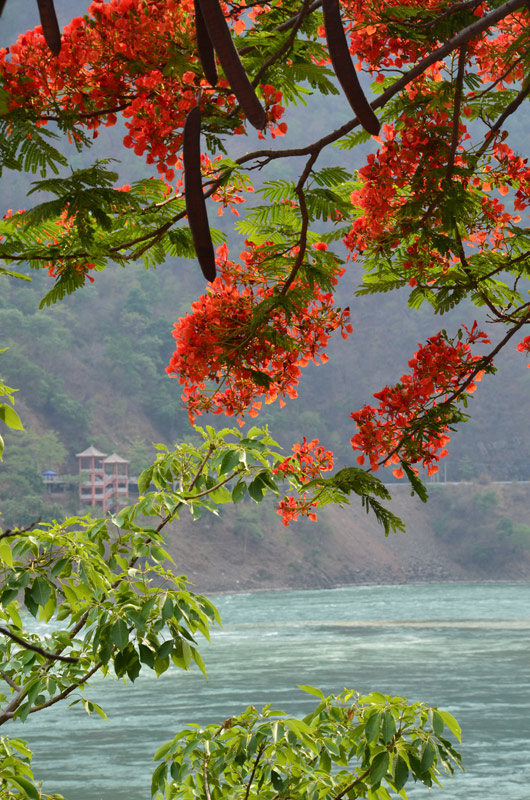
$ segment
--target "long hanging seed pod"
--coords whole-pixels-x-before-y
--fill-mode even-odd
[[[201,114],[199,104],[189,112],[184,126],[183,137],[183,155],[186,211],[196,253],[203,274],[207,281],[214,281],[216,274],[215,255],[209,227],[207,214],[202,185],[201,172],[200,147]]]
[[[57,56],[61,49],[61,36],[54,6],[53,0],[37,0],[37,2],[43,34],[47,44],[53,55]]]
[[[2,13],[3,12],[6,1],[7,0],[0,0],[0,17]]]
[[[199,56],[205,76],[208,81],[213,87],[217,85],[218,75],[214,50],[203,16],[199,2],[199,0],[194,0],[196,35],[197,47]]]
[[[230,31],[220,6],[218,0],[198,0],[210,39],[214,47],[227,79],[242,108],[248,120],[256,129],[261,130],[265,128],[267,122],[266,113],[259,100],[247,76],[231,37]]]
[[[336,75],[361,125],[372,135],[378,135],[380,131],[380,124],[375,114],[367,100],[362,89],[350,55],[346,38],[340,15],[339,0],[322,0],[322,6],[326,35],[331,61]]]

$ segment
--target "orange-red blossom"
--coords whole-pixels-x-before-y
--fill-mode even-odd
[[[404,461],[410,464],[421,464],[431,475],[438,470],[437,461],[448,453],[444,446],[449,442],[448,428],[435,414],[430,424],[425,427],[414,425],[426,414],[444,403],[456,393],[473,393],[484,371],[477,371],[477,362],[481,357],[472,354],[470,345],[475,342],[490,343],[486,334],[478,330],[476,321],[470,332],[464,327],[468,334],[466,342],[448,340],[441,332],[428,339],[426,345],[421,345],[413,358],[408,362],[412,372],[403,375],[398,383],[391,387],[387,386],[373,397],[380,401],[377,407],[366,406],[350,415],[356,423],[358,431],[351,439],[352,449],[362,451],[357,460],[362,466],[367,458],[374,472],[381,466]],[[394,469],[395,477],[403,477],[402,469]]]

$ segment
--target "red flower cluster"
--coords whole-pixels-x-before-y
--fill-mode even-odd
[[[517,350],[521,352],[528,353],[530,353],[530,336],[526,336],[517,346]],[[529,369],[530,367],[530,362],[528,365]]]
[[[333,470],[333,455],[332,451],[326,450],[320,443],[318,439],[314,439],[308,442],[304,436],[302,444],[295,443],[292,447],[293,454],[280,463],[274,470],[275,473],[280,473],[286,476],[290,474],[295,474],[302,483],[306,483],[318,476],[325,471]]]
[[[281,515],[283,524],[287,526],[292,522],[297,520],[299,516],[306,516],[313,521],[317,521],[317,516],[314,509],[319,505],[316,502],[307,500],[306,494],[297,497],[291,496],[286,497],[278,503],[277,513]]]
[[[470,345],[475,342],[490,343],[486,334],[478,330],[476,321],[470,332],[464,327],[468,335],[466,341],[449,342],[441,332],[428,339],[409,362],[412,372],[402,376],[399,383],[392,387],[388,386],[374,396],[379,402],[377,409],[368,405],[351,414],[359,430],[351,439],[352,449],[363,451],[357,460],[362,466],[367,456],[372,470],[376,471],[380,466],[405,461],[412,464],[421,463],[431,475],[438,470],[436,462],[447,454],[445,447],[449,440],[448,427],[440,423],[443,417],[435,415],[425,427],[414,425],[456,392],[465,391],[468,395],[476,389],[476,382],[481,379],[483,372],[476,372],[479,356],[472,355]],[[393,471],[396,477],[403,477],[403,470],[397,469]]]
[[[456,150],[452,150],[454,102],[454,64],[449,60],[433,64],[406,87],[402,111],[394,124],[384,125],[377,152],[368,156],[367,164],[359,170],[360,187],[352,193],[351,200],[358,213],[345,242],[353,257],[383,251],[393,256],[402,278],[414,286],[420,282],[431,284],[447,274],[460,259],[462,250],[439,252],[435,242],[447,237],[447,192],[454,194],[453,206],[461,211],[458,198],[467,197],[465,223],[462,219],[462,246],[510,253],[514,227],[521,219],[520,215],[510,213],[495,194],[505,195],[514,189],[514,210],[520,212],[530,206],[530,170],[526,160],[516,155],[505,142],[506,133],[499,130],[485,139],[481,161],[477,163],[477,145],[469,146],[470,134],[461,119],[458,124]],[[345,0],[351,50],[377,79],[384,80],[384,74],[404,69],[426,56],[441,43],[433,38],[429,25],[416,25],[413,37],[406,37],[397,9],[403,4],[398,0]],[[509,91],[523,80],[523,59],[513,45],[528,24],[528,12],[521,9],[498,23],[494,32],[488,31],[467,44],[465,70],[486,84],[493,95]],[[480,113],[473,108],[483,93],[468,87],[464,80],[461,102],[464,118]],[[414,0],[409,5],[434,15],[448,12],[446,0]],[[410,244],[412,218],[421,229],[424,246],[416,252],[403,252],[402,243]],[[471,10],[474,16],[482,17],[486,10],[484,3]],[[504,105],[513,98],[507,93]],[[499,108],[504,103],[499,95]]]
[[[95,138],[101,125],[114,126],[120,113],[125,119],[126,133],[123,144],[139,155],[145,155],[147,163],[156,165],[158,172],[171,182],[175,176],[174,167],[179,160],[182,141],[182,130],[187,113],[196,104],[197,92],[201,89],[205,116],[221,112],[226,119],[232,114],[237,101],[224,77],[215,89],[203,78],[194,40],[190,35],[193,25],[193,0],[94,0],[85,16],[76,18],[63,29],[61,53],[55,58],[45,43],[40,26],[22,35],[14,45],[0,50],[0,77],[3,88],[10,96],[9,106],[30,108],[42,124],[55,119],[58,112],[71,114],[77,127],[92,131]],[[279,121],[285,109],[278,103],[282,95],[269,85],[262,87],[272,135],[284,135],[287,126]],[[242,114],[233,132],[244,133]],[[242,30],[237,21],[244,9],[231,20],[238,31]]]
[[[279,297],[277,286],[278,275],[271,275],[264,267],[270,243],[260,246],[247,242],[247,250],[241,253],[242,265],[228,260],[227,246],[219,247],[217,260],[221,274],[192,306],[192,312],[175,323],[173,335],[176,340],[176,348],[167,368],[168,375],[177,375],[184,388],[183,396],[192,422],[198,414],[208,411],[243,417],[246,411],[251,416],[256,416],[263,400],[268,404],[278,399],[282,406],[285,396],[295,398],[301,369],[310,362],[327,361],[324,351],[333,332],[339,328],[344,337],[351,332],[348,309],[342,310],[334,307],[332,294],[301,278],[294,280],[285,298]],[[207,381],[213,384],[213,393],[207,393]],[[337,266],[333,283],[341,273]]]
[[[317,438],[308,443],[305,436],[301,444],[295,443],[292,448],[293,454],[280,463],[273,471],[284,476],[294,475],[302,484],[307,483],[315,478],[319,477],[322,473],[333,469],[333,453],[322,446]],[[306,516],[313,521],[318,520],[315,511],[317,503],[307,499],[307,494],[295,496],[285,496],[278,504],[277,513],[282,516],[283,525],[287,526],[299,516]]]

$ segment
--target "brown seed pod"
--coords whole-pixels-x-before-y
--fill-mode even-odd
[[[2,13],[3,12],[6,1],[7,0],[0,0],[0,17]]]
[[[183,137],[183,155],[186,211],[196,253],[203,274],[207,281],[214,281],[216,274],[215,255],[209,227],[205,201],[203,192],[201,175],[200,146],[201,114],[198,104],[189,112],[184,126]]]
[[[250,123],[258,130],[264,129],[267,122],[266,113],[257,96],[247,76],[231,37],[230,31],[220,6],[218,0],[198,0],[210,39],[213,45],[230,86]]]
[[[361,125],[372,135],[378,135],[380,131],[380,124],[362,89],[350,55],[346,37],[340,15],[339,0],[322,0],[322,6],[326,35],[331,61],[336,75]]]
[[[203,68],[204,74],[211,86],[216,86],[218,78],[217,66],[216,65],[214,49],[200,8],[199,0],[194,0],[196,35],[197,47],[200,61]]]
[[[57,56],[61,49],[61,36],[54,6],[53,0],[37,0],[37,2],[43,34],[47,44],[53,55]]]

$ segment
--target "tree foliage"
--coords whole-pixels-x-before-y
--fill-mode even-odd
[[[29,209],[7,212],[0,224],[2,280],[28,280],[32,270],[44,269],[53,283],[41,302],[45,307],[76,291],[106,266],[143,260],[151,268],[173,256],[198,260],[209,285],[174,328],[175,350],[166,371],[177,379],[191,422],[206,412],[235,416],[240,423],[258,415],[263,404],[295,399],[304,366],[327,361],[326,348],[333,334],[354,335],[349,309],[336,306],[337,281],[354,267],[362,275],[359,296],[405,288],[412,309],[427,303],[439,316],[469,300],[502,329],[494,344],[473,318],[455,330],[434,330],[409,361],[410,371],[375,395],[378,404],[351,411],[354,463],[333,474],[333,454],[315,438],[296,443],[287,459],[266,430],[198,429],[199,443],[160,448],[156,462],[141,475],[139,501],[108,519],[77,518],[4,530],[0,535],[3,705],[0,722],[26,717],[76,693],[98,669],[134,680],[143,668],[203,666],[195,638],[217,620],[215,608],[168,568],[161,534],[185,507],[196,518],[223,503],[275,493],[285,525],[301,515],[314,519],[317,506],[358,495],[389,532],[403,526],[382,504],[389,492],[374,473],[388,464],[425,500],[419,469],[434,473],[447,451],[451,429],[466,418],[468,401],[481,377],[495,371],[494,359],[530,321],[530,306],[524,290],[530,244],[527,228],[530,174],[526,159],[511,148],[506,123],[529,97],[529,10],[525,0],[412,0],[347,0],[222,4],[214,0],[95,0],[85,16],[71,20],[58,39],[50,1],[39,3],[42,25],[0,53],[1,164],[4,168],[33,174]],[[429,784],[456,754],[442,736],[444,724],[457,733],[451,717],[395,698],[347,695],[323,699],[314,714],[301,721],[251,709],[231,724],[181,734],[161,753],[152,788],[169,797],[253,796],[255,780],[261,796],[388,797],[388,789],[403,794],[408,776]],[[161,175],[117,186],[118,175],[109,159],[72,168],[57,144],[64,138],[84,152],[101,129],[124,124],[124,144]],[[296,147],[279,145],[289,131],[288,107],[343,90],[352,108],[351,120],[315,140],[306,132]],[[3,791],[9,797],[37,797],[24,743],[4,741]],[[241,248],[208,225],[208,211],[234,211]],[[19,594],[29,615],[58,623],[41,642],[20,613]],[[2,384],[1,422],[16,428],[21,424],[12,407],[12,389]],[[236,137],[248,134],[247,120],[259,131],[255,149],[242,155]],[[364,164],[352,173],[349,154],[370,141],[372,149]],[[530,352],[529,335],[516,348]],[[369,92],[356,73],[372,80]]]

